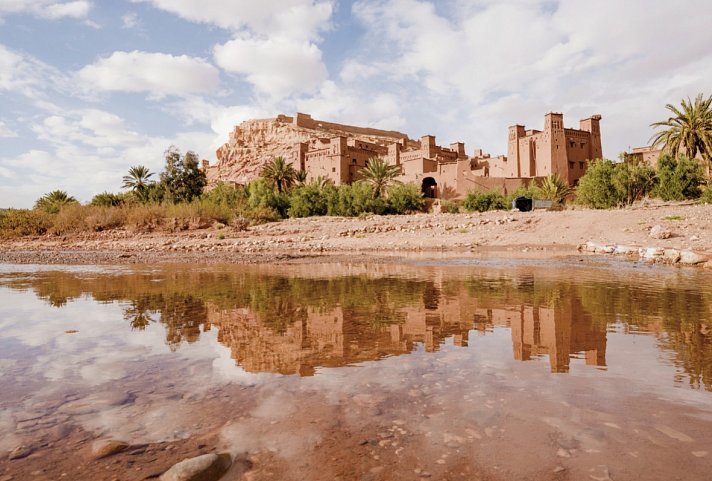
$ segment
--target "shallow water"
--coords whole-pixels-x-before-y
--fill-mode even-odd
[[[164,469],[161,455],[154,460],[141,453],[100,462],[91,459],[88,444],[99,438],[123,439],[135,445],[211,439],[195,450],[225,450],[249,460],[249,479],[709,479],[712,450],[712,275],[701,271],[658,268],[613,262],[580,265],[575,261],[544,262],[450,261],[402,265],[326,264],[291,266],[55,268],[5,265],[0,268],[0,452],[25,444],[34,450],[28,458],[0,462],[0,474],[22,479],[28,473],[39,479],[140,479]]]

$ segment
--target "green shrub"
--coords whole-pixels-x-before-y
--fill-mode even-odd
[[[460,202],[452,200],[444,199],[441,202],[441,213],[460,213]]]
[[[328,211],[328,202],[329,198],[326,191],[329,187],[322,188],[319,183],[313,182],[308,184],[296,187],[290,192],[289,199],[290,206],[287,213],[291,217],[300,217],[319,216],[326,215]]]
[[[91,201],[90,204],[94,206],[102,206],[106,207],[123,205],[125,197],[126,196],[105,191],[101,193],[94,196]]]
[[[604,209],[616,206],[619,202],[619,193],[614,184],[613,179],[615,172],[615,165],[612,161],[604,159],[599,159],[590,162],[587,170],[584,176],[580,178],[578,186],[576,190],[576,203],[585,206],[598,209]]]
[[[388,208],[387,201],[381,197],[375,198],[373,186],[364,182],[357,182],[350,185],[342,185],[335,189],[333,193],[327,195],[328,202],[327,215],[355,217],[365,213],[383,214],[387,212]]]
[[[532,199],[539,199],[537,190],[535,186],[531,185],[526,187],[522,186],[518,188],[514,191],[509,194],[505,197],[505,204],[507,207],[511,207],[514,199],[520,197],[524,197]]]
[[[532,188],[537,198],[545,200],[549,200],[556,204],[560,205],[565,203],[566,199],[573,191],[566,181],[563,180],[558,174],[554,173],[542,179],[539,185]]]
[[[204,191],[201,197],[202,200],[214,204],[224,205],[235,209],[244,206],[247,202],[248,195],[245,189],[246,188],[233,186],[222,182],[219,182],[215,187],[208,191]]]
[[[654,169],[646,164],[638,163],[623,162],[615,164],[612,179],[613,184],[616,190],[616,196],[619,203],[629,205],[647,196],[652,192],[656,185],[657,181],[656,173]]]
[[[7,238],[43,235],[48,231],[52,224],[52,216],[46,212],[39,210],[9,209],[0,212],[0,237]]]
[[[696,160],[687,158],[683,156],[676,159],[664,153],[658,160],[658,166],[657,171],[658,183],[653,192],[654,195],[666,201],[675,200],[693,199],[700,197],[701,193],[700,187],[704,175],[702,165]]]
[[[699,199],[700,202],[704,204],[712,204],[712,183],[708,183],[706,187],[703,189]]]
[[[482,212],[493,210],[507,209],[504,196],[496,191],[481,192],[477,191],[471,191],[467,193],[462,205],[464,209],[469,212],[477,211]]]
[[[388,189],[388,194],[387,201],[390,213],[397,214],[404,214],[418,212],[422,212],[425,206],[425,200],[419,186],[412,183],[406,184],[395,184]]]
[[[286,217],[289,206],[289,196],[285,193],[279,193],[263,179],[258,179],[248,184],[247,188],[248,202],[249,209],[270,209],[277,213],[281,219]]]

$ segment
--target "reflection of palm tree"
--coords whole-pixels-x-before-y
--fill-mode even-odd
[[[130,323],[132,330],[143,330],[151,323],[156,321],[149,313],[150,310],[144,298],[136,301],[132,301],[131,305],[124,310],[124,319],[130,321]]]

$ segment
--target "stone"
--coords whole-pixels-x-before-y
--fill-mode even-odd
[[[660,225],[655,225],[650,229],[649,234],[650,237],[656,239],[667,239],[672,236],[672,232]]]
[[[219,454],[211,453],[184,460],[174,465],[160,477],[160,481],[217,481],[225,474],[232,464],[232,459],[230,454],[226,453]]]
[[[693,265],[704,263],[708,261],[708,257],[688,250],[684,250],[680,252],[680,264]]]
[[[609,471],[608,467],[604,465],[598,465],[597,467],[589,470],[590,474],[589,473],[589,478],[595,481],[612,481]]]
[[[656,247],[647,247],[639,249],[639,254],[641,258],[648,260],[653,260],[662,257],[664,254],[664,249]]]
[[[673,263],[677,263],[680,259],[680,251],[676,249],[665,249],[663,253],[663,259],[668,262]]]
[[[95,459],[99,459],[113,455],[121,452],[126,450],[130,445],[126,442],[115,440],[103,440],[95,443],[92,448],[92,454]]]
[[[32,453],[33,449],[27,446],[21,445],[12,450],[9,454],[8,459],[11,460],[15,460],[24,458],[28,456]]]

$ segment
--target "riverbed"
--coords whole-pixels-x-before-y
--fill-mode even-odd
[[[126,265],[78,266],[0,265],[0,480],[114,479],[133,480],[154,479],[179,460],[211,452],[229,452],[235,461],[224,480],[352,480],[474,479],[511,480],[588,479],[707,480],[712,454],[712,274],[707,270],[670,268],[634,262],[561,257],[557,259],[412,259],[400,263],[320,262],[285,265]],[[96,447],[110,440],[127,442],[127,449],[99,458]],[[12,461],[7,456],[21,446],[27,451]]]

